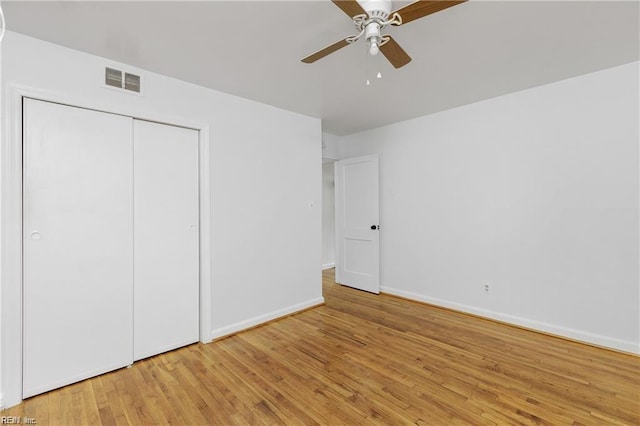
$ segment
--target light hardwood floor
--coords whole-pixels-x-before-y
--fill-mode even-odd
[[[326,305],[205,345],[197,344],[135,363],[131,369],[123,369],[26,400],[22,405],[3,411],[1,415],[35,418],[38,425],[142,424],[327,424],[410,424],[439,425],[462,424],[544,424],[563,425],[640,424],[640,358],[572,342],[385,295],[377,296],[333,284],[333,270],[323,274]]]

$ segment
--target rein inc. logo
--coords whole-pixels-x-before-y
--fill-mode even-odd
[[[1,416],[0,419],[0,424],[29,425],[36,425],[37,421],[33,418],[28,417],[12,416]]]

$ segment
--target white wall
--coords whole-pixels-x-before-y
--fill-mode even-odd
[[[146,111],[155,115],[181,118],[208,123],[210,127],[212,207],[211,223],[212,249],[212,337],[221,336],[269,319],[322,302],[321,277],[317,262],[321,257],[321,164],[321,124],[319,120],[214,91],[149,72],[138,70],[100,58],[14,33],[8,31],[2,43],[2,93],[6,95],[9,83],[99,103],[122,106],[126,110]],[[105,65],[113,65],[143,73],[144,96],[129,95],[101,87]],[[20,286],[19,282],[3,282],[1,287]],[[3,117],[2,125],[7,127],[7,118]],[[12,367],[3,364],[3,372]]]
[[[379,152],[381,168],[381,280],[384,291],[626,351],[640,353],[639,242],[639,110],[638,63],[633,63],[342,138],[342,158]],[[490,294],[483,294],[483,284],[490,284]]]
[[[327,162],[322,165],[322,201],[323,205],[322,210],[322,268],[327,269],[335,266],[335,207],[334,174],[334,162]]]

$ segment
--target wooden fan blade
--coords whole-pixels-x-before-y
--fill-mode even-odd
[[[347,39],[344,39],[337,42],[302,59],[302,62],[307,63],[312,63],[340,49],[350,44],[347,41]]]
[[[351,18],[357,15],[361,15],[362,14],[367,15],[367,13],[357,1],[353,0],[332,0],[332,2]]]
[[[400,68],[405,65],[409,63],[412,59],[400,46],[393,38],[389,36],[384,37],[389,39],[386,43],[381,45],[379,49],[389,61],[395,68]]]
[[[388,16],[393,16],[394,13],[398,13],[402,19],[402,25],[412,21],[426,16],[440,11],[467,1],[468,0],[442,0],[438,1],[428,0],[420,0],[394,11]]]

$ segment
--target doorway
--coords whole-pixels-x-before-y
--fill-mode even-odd
[[[335,189],[334,170],[335,160],[326,158],[323,158],[322,171],[322,270],[330,269],[335,267],[335,256],[336,252],[335,243]]]

